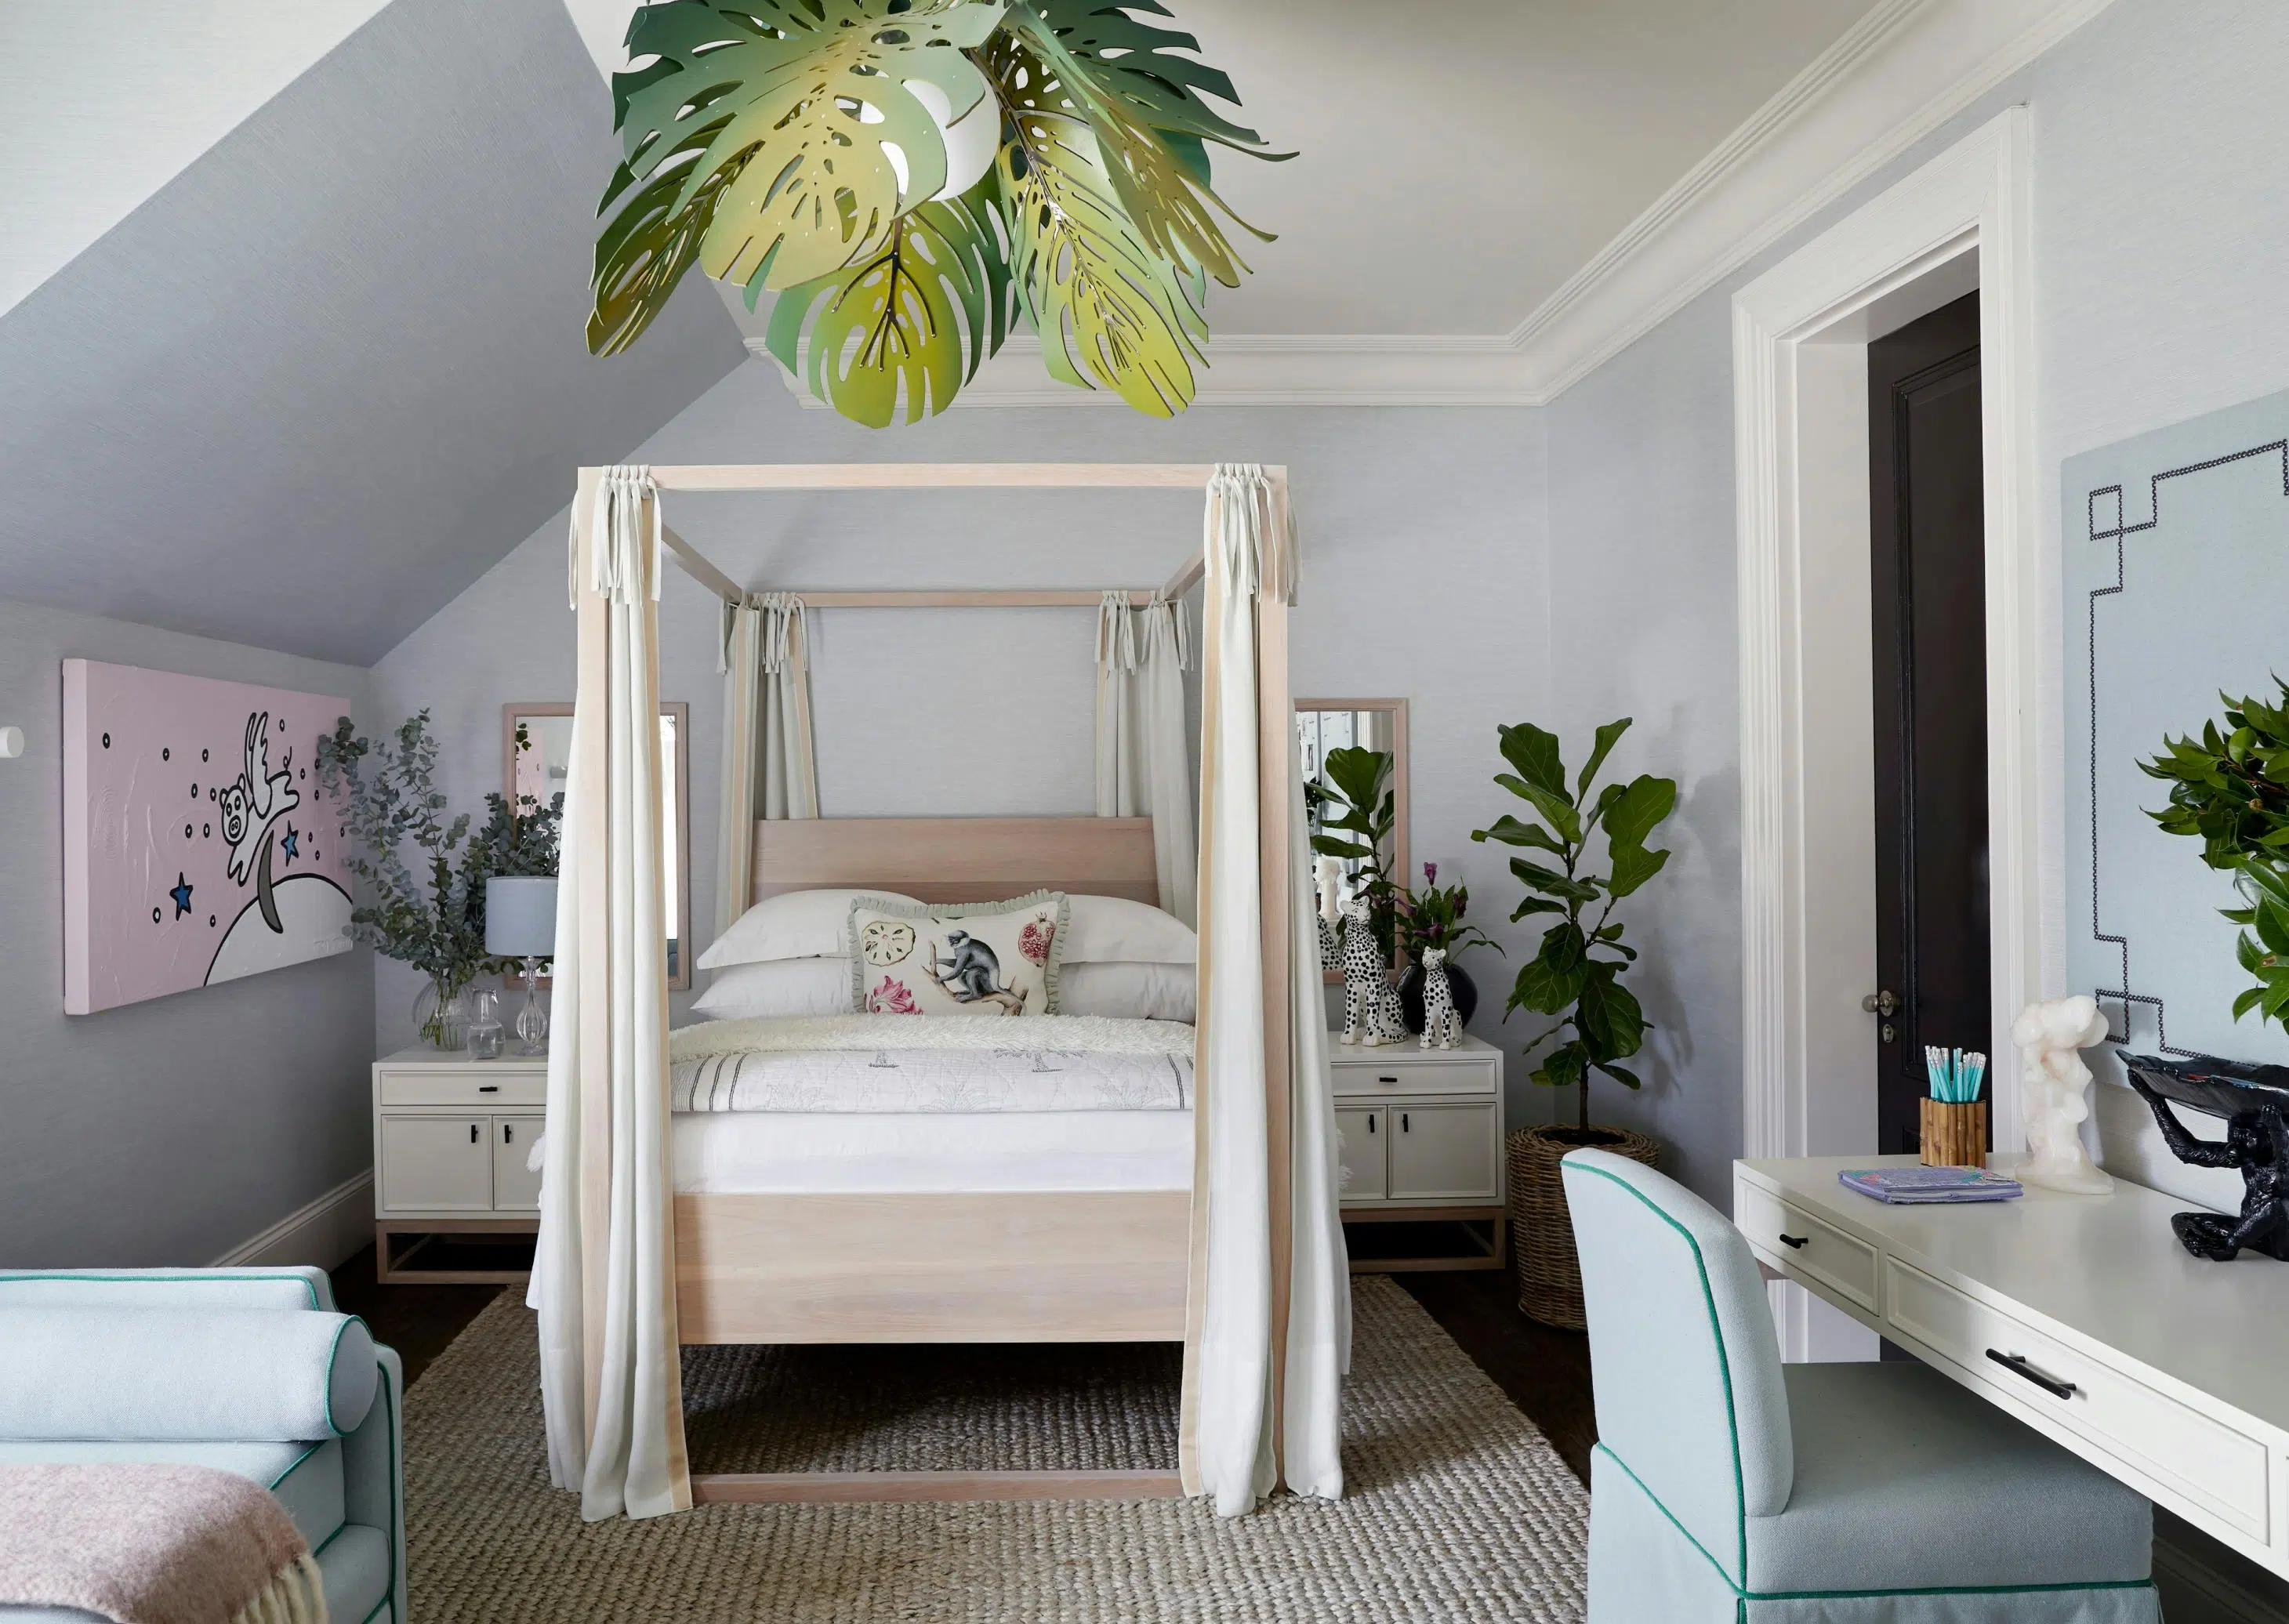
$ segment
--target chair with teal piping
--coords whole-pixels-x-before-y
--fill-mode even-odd
[[[1924,1365],[1902,1363],[1782,1365],[1765,1288],[1744,1238],[1718,1211],[1661,1173],[1609,1153],[1586,1150],[1567,1156],[1561,1170],[1582,1266],[1599,1441],[1592,1455],[1589,1582],[1591,1624],[2156,1624],[2160,1608],[2150,1582],[2151,1513],[2148,1501]]]

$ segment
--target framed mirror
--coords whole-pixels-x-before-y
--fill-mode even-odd
[[[1306,789],[1308,829],[1315,848],[1314,876],[1323,872],[1317,857],[1323,845],[1367,846],[1367,835],[1358,825],[1371,823],[1377,828],[1373,862],[1363,855],[1337,856],[1339,896],[1320,898],[1321,907],[1329,912],[1358,887],[1380,877],[1402,888],[1409,882],[1408,703],[1404,698],[1299,698],[1295,702],[1297,744]],[[1362,752],[1388,757],[1388,766],[1374,779],[1390,803],[1387,817],[1379,807],[1363,815],[1352,805],[1348,796],[1366,794]],[[1328,972],[1328,982],[1340,981],[1339,973]]]
[[[688,705],[682,701],[661,703],[662,784],[668,985],[675,991],[691,986],[691,957],[685,940],[690,912],[689,848]],[[504,705],[504,792],[513,800],[527,794],[544,806],[564,791],[569,771],[572,708],[570,704],[514,702]]]

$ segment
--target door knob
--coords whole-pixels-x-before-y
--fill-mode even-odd
[[[1864,996],[1861,1004],[1863,1011],[1888,1017],[1897,1012],[1901,1007],[1898,996],[1887,990]]]

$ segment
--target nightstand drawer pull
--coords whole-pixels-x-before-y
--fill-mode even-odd
[[[1367,1119],[1368,1134],[1373,1134],[1376,1130],[1376,1119],[1374,1114],[1368,1114]]]
[[[1395,1076],[1379,1075],[1377,1080],[1382,1083],[1396,1085],[1400,1079]]]
[[[2071,1398],[2078,1389],[2075,1384],[2059,1381],[2035,1370],[2022,1356],[2005,1354],[1991,1347],[1985,1349],[1985,1357],[2061,1399]]]
[[[480,1137],[480,1131],[479,1125],[473,1123],[470,1126],[470,1142],[474,1144],[479,1142]]]
[[[1410,1132],[1411,1128],[1408,1113],[1402,1111],[1402,1132]]]
[[[497,1084],[485,1084],[478,1086],[478,1092],[486,1094],[498,1093],[500,1087]]]
[[[1781,1243],[1789,1246],[1792,1249],[1801,1249],[1808,1244],[1808,1237],[1795,1237],[1785,1233],[1781,1233],[1777,1236]]]

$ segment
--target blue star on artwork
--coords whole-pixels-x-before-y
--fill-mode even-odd
[[[298,856],[299,832],[290,823],[286,827],[283,843],[283,849],[287,858],[291,859]]]
[[[175,904],[176,917],[180,918],[190,912],[193,889],[183,872],[179,871],[178,884],[168,892]]]

